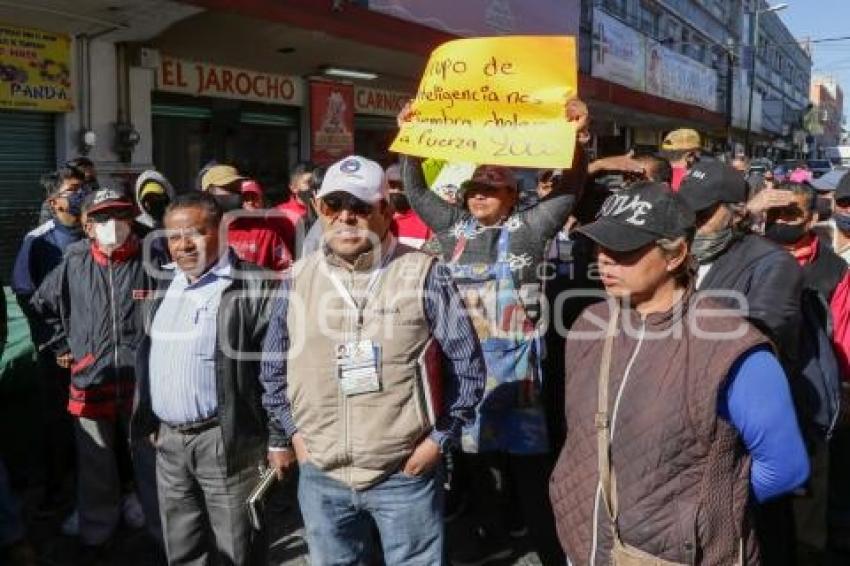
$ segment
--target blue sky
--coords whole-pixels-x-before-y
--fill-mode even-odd
[[[850,0],[772,0],[770,4],[786,3],[790,6],[779,14],[792,33],[799,39],[806,37],[814,39],[830,37],[850,36]],[[835,76],[845,93],[845,115],[850,114],[850,40],[837,42],[817,44],[813,45],[813,74],[827,74]]]

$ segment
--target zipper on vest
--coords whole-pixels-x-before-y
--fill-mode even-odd
[[[646,319],[642,317],[637,343],[630,357],[625,369],[623,379],[619,387],[614,406],[611,415],[611,428],[609,441],[612,446],[616,423],[617,415],[621,399],[626,385],[629,379],[633,365],[640,351],[645,336],[646,324]],[[592,541],[590,560],[590,566],[595,566],[598,541],[598,515],[602,490],[600,481],[598,482],[594,507]]]

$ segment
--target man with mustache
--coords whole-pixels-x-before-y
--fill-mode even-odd
[[[387,201],[387,182],[380,164],[352,155],[329,167],[316,198],[325,241],[321,249],[294,264],[287,294],[276,303],[264,349],[263,377],[267,393],[263,401],[270,415],[270,464],[283,474],[297,459],[299,470],[299,497],[312,564],[358,564],[368,556],[371,519],[379,530],[385,564],[441,564],[444,550],[441,455],[458,443],[462,427],[472,420],[484,386],[484,362],[476,335],[448,271],[431,256],[403,244],[390,232],[392,209]],[[442,399],[428,394],[424,379],[434,370],[433,361],[442,365],[441,379],[427,381],[443,391]],[[283,450],[290,443],[295,452]]]

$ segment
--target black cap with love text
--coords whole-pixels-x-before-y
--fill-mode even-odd
[[[579,231],[603,247],[618,252],[627,252],[637,250],[649,244],[665,238],[692,237],[695,229],[695,220],[693,212],[664,183],[642,182],[611,195],[603,204],[595,222],[579,228]]]

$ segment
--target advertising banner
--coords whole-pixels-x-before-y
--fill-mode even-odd
[[[347,155],[352,154],[354,150],[354,87],[348,84],[320,81],[310,81],[311,162],[322,165],[328,165]]]
[[[73,110],[73,93],[70,70],[70,36],[33,29],[13,27],[0,24],[0,108],[58,112],[67,112]]]
[[[717,111],[717,75],[715,70],[699,63],[688,57],[649,40],[647,46],[646,81],[646,92],[672,100],[698,106],[713,111]]]
[[[645,36],[613,17],[595,8],[593,24],[594,36],[593,51],[592,76],[601,78],[640,91],[645,90],[646,61],[645,44]]]
[[[444,31],[451,34],[467,37],[518,34],[529,34],[578,35],[580,10],[579,0],[419,0],[369,0],[369,8],[395,17]]]
[[[390,149],[395,152],[454,161],[540,168],[567,168],[571,166],[576,139],[575,125],[567,121],[565,113],[566,101],[577,96],[577,66],[575,37],[515,36],[505,37],[464,39],[447,42],[434,50],[425,69],[413,106],[414,119],[403,126]]]
[[[304,92],[303,81],[298,77],[259,72],[207,63],[183,60],[163,55],[156,73],[156,90],[192,95],[253,101],[274,104],[301,106],[304,102]]]

